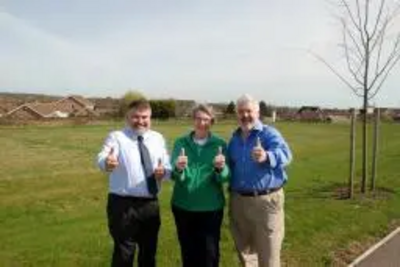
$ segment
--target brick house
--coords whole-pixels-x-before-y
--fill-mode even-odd
[[[24,104],[10,111],[6,114],[3,116],[9,119],[18,120],[36,120],[44,118],[44,117],[45,116],[31,106],[33,105],[28,104]]]
[[[175,116],[178,118],[186,118],[191,117],[191,112],[193,108],[196,104],[196,102],[192,100],[176,100],[175,112]]]
[[[314,122],[319,122],[326,121],[327,117],[326,115],[320,107],[312,106],[302,106],[297,112],[297,119],[301,121]]]
[[[400,122],[400,109],[398,108],[392,108],[390,111],[390,115],[393,121]]]
[[[94,103],[95,103],[94,111],[102,117],[114,117],[119,115],[120,108],[120,104],[121,100],[109,97],[105,97],[107,98],[95,98],[89,99]]]
[[[93,116],[97,116],[97,114],[94,110],[94,104],[80,96],[68,96],[57,101],[48,103],[29,103],[23,104],[12,110],[7,113],[5,117],[12,119],[21,120],[33,120],[51,118],[83,117]]]
[[[92,111],[94,110],[94,104],[84,98],[80,96],[68,96],[54,103],[56,109],[62,112],[70,114],[80,113],[81,114],[87,114],[87,115]],[[82,111],[87,111],[85,112]]]

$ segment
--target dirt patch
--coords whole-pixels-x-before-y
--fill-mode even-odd
[[[372,192],[368,192],[364,194],[361,194],[361,189],[359,185],[355,185],[353,191],[353,198],[361,200],[370,200],[387,199],[391,197],[395,192],[394,190],[387,188],[382,187],[378,187]],[[325,188],[320,188],[322,194],[326,196],[330,197],[334,199],[343,200],[349,199],[350,194],[349,187],[343,184],[334,184],[323,187]]]

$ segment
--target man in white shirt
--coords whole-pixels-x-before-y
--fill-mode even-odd
[[[151,108],[148,100],[137,100],[130,104],[126,116],[127,127],[121,130],[111,132],[106,139],[97,160],[98,165],[101,170],[109,173],[109,193],[107,210],[109,230],[114,242],[114,250],[112,258],[112,267],[132,266],[137,246],[139,250],[138,261],[138,267],[156,267],[156,255],[158,234],[161,222],[157,197],[161,180],[168,178],[171,171],[170,161],[163,136],[159,133],[151,130]]]

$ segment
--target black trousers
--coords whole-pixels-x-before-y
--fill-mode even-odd
[[[184,267],[217,267],[219,264],[219,257],[220,255],[219,250],[220,232],[223,216],[223,210],[199,212],[186,211],[173,205],[172,209],[175,220],[181,251],[182,265]]]
[[[138,267],[152,267],[156,266],[156,255],[158,235],[160,224],[160,217],[158,199],[150,199],[131,197],[124,197],[113,194],[109,194],[108,201],[107,210],[109,231],[114,241],[114,248],[111,267],[132,267],[137,246],[139,250],[138,257]]]

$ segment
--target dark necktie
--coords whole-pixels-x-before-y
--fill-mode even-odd
[[[140,154],[141,162],[144,173],[146,178],[147,186],[148,190],[150,194],[155,195],[158,193],[158,188],[156,180],[154,176],[154,172],[149,152],[147,148],[143,142],[143,136],[139,135],[137,138],[138,142],[138,146]]]

